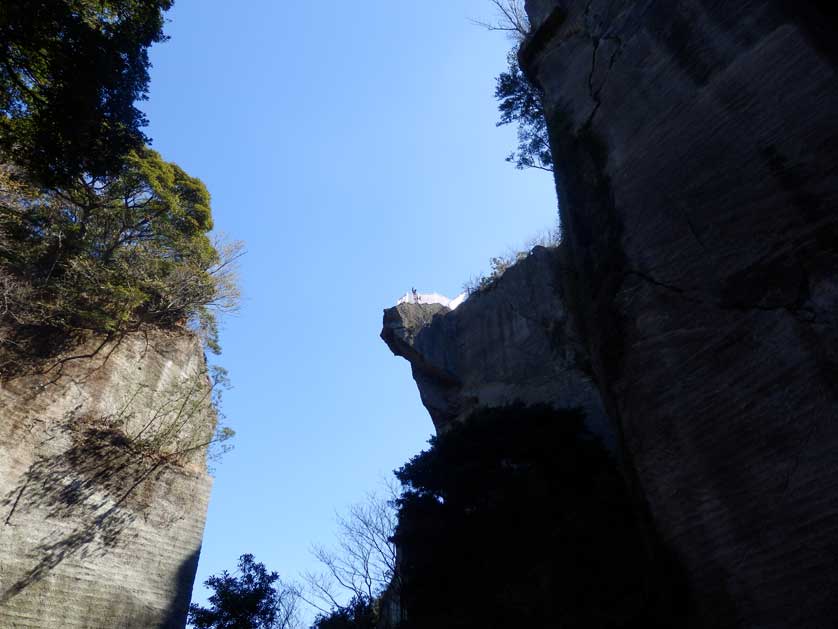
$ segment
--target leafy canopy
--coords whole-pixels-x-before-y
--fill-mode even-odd
[[[584,428],[581,413],[539,407],[514,407],[486,410],[431,440],[431,448],[414,458],[396,473],[405,488],[399,503],[399,522],[395,538],[401,553],[402,600],[407,620],[402,629],[481,629],[517,627],[641,627],[645,607],[643,543],[623,481],[607,451]]]
[[[255,562],[254,555],[244,554],[238,560],[238,576],[231,575],[226,570],[220,575],[209,577],[203,585],[215,591],[209,598],[210,607],[206,608],[193,603],[189,608],[188,622],[197,629],[285,629],[291,626],[293,621],[294,601],[293,592],[277,588],[274,584],[280,579],[276,572],[268,572],[263,563]]]
[[[232,306],[234,290],[225,274],[224,261],[207,235],[212,226],[209,195],[204,184],[146,147],[126,155],[125,166],[118,176],[78,178],[72,185],[44,190],[33,185],[14,168],[0,169],[0,279],[19,287],[17,293],[10,289],[5,313],[0,310],[0,319],[21,326],[45,326],[65,331],[121,332],[149,323],[164,327],[183,323],[195,317],[206,319],[211,305]],[[213,328],[211,320],[204,327]]]
[[[164,13],[172,6],[174,0],[4,0],[0,5],[0,146],[6,159],[24,167],[33,177],[48,185],[64,184],[83,173],[99,176],[118,172],[126,155],[141,148],[148,140],[140,129],[148,123],[134,102],[146,98],[150,66],[147,52],[150,45],[163,40]]]
[[[520,169],[527,168],[535,168],[552,171],[553,163],[544,111],[539,90],[529,81],[519,67],[514,51],[508,55],[508,69],[497,77],[495,95],[499,102],[500,120],[496,125],[517,124],[518,146],[506,159]]]

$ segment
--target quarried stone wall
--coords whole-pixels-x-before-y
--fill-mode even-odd
[[[607,409],[622,435],[622,451],[659,536],[685,566],[692,596],[691,621],[697,627],[816,628],[834,626],[838,608],[838,188],[838,28],[832,3],[777,0],[526,0],[534,30],[519,53],[525,73],[541,88],[549,127],[569,273],[565,279],[568,307],[575,317]]]
[[[95,339],[0,382],[0,627],[22,629],[181,629],[184,625],[199,554],[211,484],[205,465],[205,444],[214,432],[215,417],[209,400],[210,388],[201,343],[188,333],[149,331],[110,341]]]

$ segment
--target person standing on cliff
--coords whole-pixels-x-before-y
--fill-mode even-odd
[[[415,287],[411,289],[412,295],[412,299],[415,304],[419,303],[419,297],[417,293],[417,291]]]

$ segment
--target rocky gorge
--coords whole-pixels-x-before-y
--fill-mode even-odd
[[[838,470],[833,452],[838,440],[838,224],[838,87],[835,24],[822,2],[801,4],[770,0],[731,3],[694,0],[672,3],[601,0],[527,0],[532,30],[520,48],[520,66],[541,92],[550,135],[563,234],[560,250],[537,250],[503,275],[494,287],[450,312],[444,306],[404,304],[385,312],[382,336],[394,353],[409,360],[424,403],[438,431],[475,409],[519,401],[586,408],[591,426],[614,442],[647,529],[683,568],[687,591],[687,627],[829,627],[837,611]]]

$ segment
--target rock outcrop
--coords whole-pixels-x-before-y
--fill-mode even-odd
[[[622,450],[658,533],[684,564],[692,596],[691,619],[696,627],[812,628],[834,626],[838,608],[838,284],[838,30],[826,2],[743,1],[526,0],[534,31],[519,52],[524,72],[544,91],[568,261],[564,290],[609,415],[620,429]]]
[[[205,466],[205,445],[214,431],[215,418],[207,398],[209,386],[201,343],[189,334],[151,331],[110,342],[95,339],[40,366],[36,374],[18,375],[0,383],[0,626],[24,629],[181,629],[184,625],[200,549],[211,482]]]
[[[586,410],[590,429],[613,446],[614,439],[596,388],[570,328],[560,282],[558,250],[536,246],[528,256],[509,268],[490,288],[477,292],[453,311],[440,304],[403,303],[385,311],[381,336],[393,353],[409,360],[423,403],[428,410],[438,431],[463,418],[475,409],[504,406],[520,401],[526,404],[546,404],[555,408],[582,408]]]

